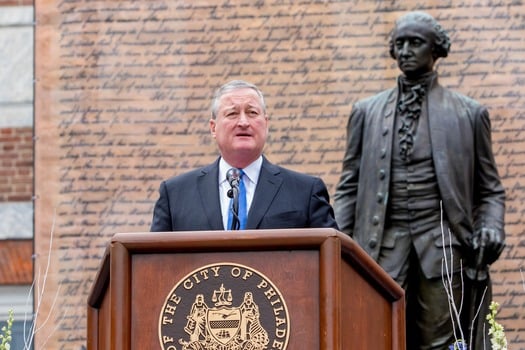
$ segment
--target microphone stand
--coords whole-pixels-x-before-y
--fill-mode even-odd
[[[239,203],[239,190],[238,186],[234,185],[233,185],[231,189],[228,193],[229,197],[233,199],[232,204],[232,220],[230,228],[230,230],[239,230],[240,228],[240,223],[238,215]],[[230,192],[231,190],[231,195],[230,197]]]

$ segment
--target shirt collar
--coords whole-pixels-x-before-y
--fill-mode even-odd
[[[242,169],[244,171],[245,175],[252,183],[257,184],[260,172],[261,166],[262,168],[263,157],[261,156],[246,167]],[[230,165],[221,157],[219,161],[219,184],[220,184],[226,181],[226,173],[232,166]]]

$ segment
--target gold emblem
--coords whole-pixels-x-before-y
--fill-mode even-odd
[[[191,272],[184,278],[178,282],[167,297],[159,316],[159,338],[162,350],[244,350],[287,349],[289,334],[289,323],[288,310],[280,292],[272,282],[260,272],[243,265],[232,263],[221,263],[204,266]]]

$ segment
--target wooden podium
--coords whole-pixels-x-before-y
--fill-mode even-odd
[[[223,349],[312,349],[335,350],[360,349],[405,349],[405,311],[404,292],[351,238],[333,229],[286,229],[278,230],[216,231],[149,233],[119,233],[114,235],[106,251],[88,300],[88,350],[153,349],[176,350],[207,348],[205,342],[221,345]]]

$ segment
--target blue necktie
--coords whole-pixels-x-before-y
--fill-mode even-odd
[[[239,229],[243,231],[246,227],[247,215],[247,207],[246,190],[243,177],[245,172],[241,169],[239,169],[240,173],[239,189],[238,200],[238,209]],[[230,202],[230,206],[228,218],[228,228],[230,230],[233,217],[233,198]]]

